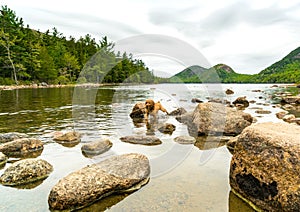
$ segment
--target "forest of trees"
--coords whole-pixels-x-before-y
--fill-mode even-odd
[[[21,84],[30,84],[44,82],[51,84],[68,84],[77,82],[86,83],[120,83],[124,82],[149,83],[159,80],[159,78],[154,77],[152,73],[141,60],[132,59],[132,55],[126,53],[114,52],[114,44],[108,41],[107,36],[103,37],[98,42],[88,34],[76,40],[74,37],[67,38],[55,28],[48,30],[44,33],[30,28],[27,24],[26,28],[22,18],[17,17],[15,12],[6,6],[1,6],[0,17],[0,85]]]

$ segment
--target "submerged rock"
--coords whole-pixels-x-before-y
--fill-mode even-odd
[[[52,188],[48,198],[50,209],[59,210],[70,210],[84,207],[102,198],[115,193],[131,192],[138,189],[149,181],[150,169],[149,161],[146,156],[139,154],[124,154],[126,155],[115,156],[96,164],[90,165],[70,174],[62,179]]]
[[[24,159],[13,164],[8,168],[5,171],[0,177],[0,181],[3,185],[14,186],[25,184],[33,182],[47,178],[49,175],[53,170],[53,166],[46,161],[41,159]]]
[[[268,114],[272,113],[272,112],[268,110],[258,109],[260,110],[256,110],[255,113],[260,114]]]
[[[12,141],[18,139],[22,138],[26,138],[30,137],[26,134],[24,133],[13,132],[9,132],[11,133],[6,133],[0,134],[0,143],[4,143]]]
[[[29,158],[32,153],[33,155],[33,157],[35,157],[39,155],[43,150],[43,144],[40,140],[33,138],[20,138],[22,139],[17,139],[0,145],[0,152],[2,152],[6,155],[10,157],[26,157],[27,155]],[[37,155],[33,154],[34,153],[38,153]]]
[[[163,124],[162,126],[158,127],[158,130],[163,133],[170,134],[171,134],[176,130],[176,126],[172,124],[168,123]]]
[[[253,203],[259,208],[266,211],[299,211],[300,205],[300,142],[300,129],[298,126],[285,123],[259,123],[246,128],[238,137],[235,145],[230,167],[230,184],[233,190],[245,199]]]
[[[109,139],[100,139],[102,140],[97,140],[83,145],[81,148],[82,152],[87,155],[98,155],[103,153],[107,151],[111,148],[113,144],[112,143]]]
[[[151,145],[158,145],[162,143],[160,139],[154,136],[135,135],[131,135],[133,136],[129,136],[121,137],[120,139],[121,141],[134,144]]]
[[[179,136],[175,138],[174,141],[180,144],[193,144],[197,141],[196,140],[194,137],[190,136]]]
[[[188,123],[188,128],[190,135],[195,136],[213,134],[236,135],[241,133],[243,129],[252,124],[253,120],[251,115],[235,109],[236,108],[225,107],[224,105],[217,103],[210,102],[208,103],[201,103],[196,107],[190,120],[185,119],[184,123]]]

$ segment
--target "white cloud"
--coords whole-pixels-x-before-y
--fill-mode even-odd
[[[145,33],[154,34],[161,34],[176,37],[194,46],[206,57],[211,64],[224,63],[230,66],[236,71],[242,73],[257,73],[278,60],[300,45],[299,37],[300,31],[300,5],[297,0],[284,1],[280,0],[233,0],[219,1],[215,0],[163,1],[156,0],[150,1],[127,0],[123,1],[94,1],[90,0],[80,1],[60,0],[44,1],[30,0],[26,1],[12,0],[3,0],[2,5],[6,5],[17,13],[17,16],[21,17],[33,28],[43,31],[55,27],[67,37],[71,35],[77,37],[82,36],[88,33],[97,38],[107,35],[110,40],[117,41],[128,37]],[[174,72],[176,66],[170,62],[168,67],[166,62],[154,62],[152,57],[152,62],[148,62],[151,70],[164,70],[168,73]]]

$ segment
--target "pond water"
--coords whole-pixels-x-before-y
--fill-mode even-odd
[[[197,145],[181,145],[176,143],[172,140],[179,135],[188,135],[187,127],[172,117],[159,112],[159,123],[173,123],[176,127],[176,131],[171,135],[161,133],[154,128],[155,135],[161,139],[163,143],[157,146],[146,146],[124,143],[119,140],[121,136],[136,134],[147,134],[146,124],[132,122],[129,115],[134,104],[138,102],[144,102],[148,97],[160,102],[169,112],[179,107],[183,107],[188,111],[192,111],[198,104],[190,102],[192,98],[198,98],[205,101],[209,98],[225,98],[233,102],[238,96],[247,96],[247,100],[256,100],[245,111],[257,117],[258,122],[272,121],[279,122],[275,115],[281,109],[272,106],[278,103],[270,99],[270,95],[276,89],[267,84],[159,84],[157,85],[132,85],[89,87],[74,87],[9,90],[2,90],[0,94],[0,133],[9,132],[22,132],[41,139],[44,143],[44,150],[39,157],[46,160],[53,165],[54,170],[49,177],[42,182],[19,188],[0,186],[0,211],[49,211],[47,200],[51,188],[62,178],[71,172],[90,164],[98,162],[114,155],[136,152],[144,154],[149,158],[151,166],[151,177],[149,183],[137,191],[129,195],[120,195],[104,199],[81,211],[99,211],[103,210],[114,211],[227,211],[235,212],[240,211],[253,211],[245,203],[230,192],[229,179],[229,167],[231,155],[223,143],[213,143],[207,142],[203,139],[198,141]],[[113,147],[107,152],[99,156],[88,158],[81,153],[81,145],[102,137],[108,137],[113,143]],[[53,141],[48,135],[56,131],[70,131],[75,130],[83,134],[81,143],[72,147],[64,146]],[[273,113],[260,115],[254,112],[258,107],[264,109],[269,110]],[[224,91],[229,88],[235,91],[234,95],[226,96]],[[10,158],[10,163],[0,170],[0,175],[17,158]]]

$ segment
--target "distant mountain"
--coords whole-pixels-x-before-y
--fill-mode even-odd
[[[241,78],[249,78],[250,75],[239,74],[234,71],[230,66],[223,64],[218,64],[208,69],[197,65],[191,66],[178,73],[172,77],[170,78],[170,82],[176,82],[195,83],[199,83],[203,82],[203,83],[230,82],[244,82],[238,79]]]
[[[260,73],[252,75],[242,74],[237,73],[229,66],[225,64],[218,64],[210,68],[204,68],[197,65],[191,66],[187,68],[170,78],[169,81],[172,82],[198,83],[205,82],[209,83],[213,82],[232,83],[300,83],[300,47],[291,52],[281,60],[273,64],[260,72]]]

